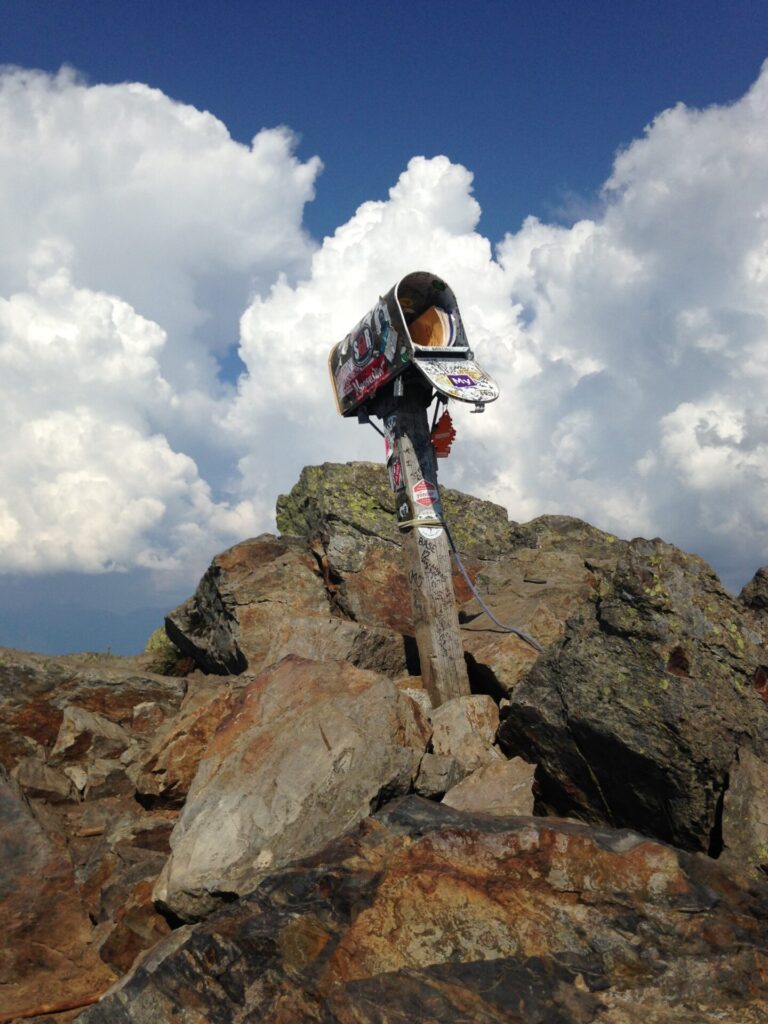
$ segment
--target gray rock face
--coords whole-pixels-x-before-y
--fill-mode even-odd
[[[762,759],[768,752],[768,707],[758,691],[765,660],[765,637],[756,631],[754,618],[724,591],[706,563],[657,540],[622,543],[615,562],[606,559],[596,570],[597,586],[592,610],[570,618],[563,640],[548,651],[514,689],[498,737],[507,756],[518,754],[539,765],[537,810],[633,828],[682,847],[718,854],[722,848],[721,810],[731,767],[742,745]]]
[[[311,662],[291,656],[246,685],[242,698],[219,727],[198,768],[183,811],[171,838],[172,854],[155,887],[155,898],[183,919],[196,919],[212,911],[219,901],[251,890],[265,873],[315,851],[356,824],[380,804],[410,790],[432,730],[415,701],[400,693],[389,679],[345,664]]]
[[[430,753],[426,753],[422,759],[414,785],[414,789],[417,794],[429,799],[440,799],[449,790],[461,781],[466,775],[466,771],[453,756]]]
[[[723,830],[722,838],[726,860],[751,865],[762,872],[768,872],[768,762],[757,757],[746,748],[740,748],[729,772],[729,785],[724,797]]]

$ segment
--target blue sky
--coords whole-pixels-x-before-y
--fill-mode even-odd
[[[327,349],[397,276],[424,264],[448,276],[496,374],[510,382],[485,428],[468,422],[445,481],[500,500],[517,520],[549,510],[577,514],[625,536],[653,532],[710,558],[734,590],[768,557],[761,540],[767,461],[759,382],[764,360],[761,239],[750,227],[768,199],[756,83],[768,51],[768,6],[761,3],[342,3],[10,2],[0,2],[0,63],[45,72],[48,78],[6,77],[1,178],[8,217],[0,296],[9,303],[4,324],[17,408],[6,412],[5,436],[20,436],[17,461],[0,467],[1,643],[39,649],[137,649],[162,612],[189,594],[205,562],[226,544],[270,526],[275,496],[294,482],[304,462],[380,456],[374,442],[334,420],[331,401],[275,406],[259,379],[276,346],[307,362]],[[52,354],[62,337],[72,346],[73,380],[63,390]],[[743,282],[724,280],[735,259],[747,268]],[[734,178],[704,172],[723,155]],[[125,168],[158,165],[151,180]],[[112,346],[118,346],[124,378],[116,379]],[[63,64],[76,74],[54,80]],[[740,375],[754,365],[746,392]],[[196,122],[190,107],[213,116]],[[712,234],[701,234],[711,211]]]
[[[224,0],[216,3],[86,0],[63,4],[55,0],[4,0],[1,62],[54,71],[68,62],[92,82],[143,81],[220,118],[236,139],[247,143],[260,128],[286,124],[300,135],[299,155],[320,155],[325,165],[316,200],[306,211],[305,224],[319,238],[350,218],[360,202],[384,197],[411,156],[444,154],[473,170],[483,232],[493,239],[518,228],[524,216],[568,217],[591,199],[609,173],[616,149],[629,143],[657,113],[679,101],[697,107],[734,100],[751,84],[768,52],[768,5],[760,2],[620,2],[518,2],[501,0],[369,3]]]

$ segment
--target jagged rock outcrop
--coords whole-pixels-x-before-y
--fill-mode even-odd
[[[749,608],[761,613],[768,613],[768,566],[759,568],[754,576],[739,594],[739,600]]]
[[[223,1024],[239,1021],[418,1022],[422,1024],[538,1022],[549,1024],[701,1024],[702,1020],[761,1021],[768,1015],[766,886],[751,891],[735,883],[709,858],[682,853],[633,833],[553,820],[470,815],[411,796],[396,802],[315,857],[271,875],[251,895],[199,925],[183,927],[163,942],[98,1004],[78,1017],[80,1024],[169,1024],[178,1020]]]
[[[146,949],[171,930],[150,899],[152,886],[169,853],[168,840],[178,811],[145,810],[135,801],[132,777],[155,728],[178,711],[187,684],[182,679],[161,677],[146,669],[146,659],[83,655],[56,658],[0,649],[0,868],[4,937],[0,984],[0,1022],[29,1016],[29,1010],[57,1012],[95,1000]]]
[[[303,540],[265,535],[242,543],[215,558],[192,598],[167,616],[166,627],[170,639],[205,672],[223,674],[255,673],[290,654],[347,661],[358,666],[395,675],[407,671],[407,652],[401,635],[389,628],[380,628],[377,623],[359,623],[334,615],[323,568]]]
[[[454,582],[472,694],[434,709],[421,685],[392,500],[383,467],[354,464],[309,468],[277,508],[282,537],[262,535],[217,556],[191,600],[168,616],[169,644],[143,660],[92,656],[50,658],[0,650],[0,755],[10,796],[0,807],[0,836],[22,835],[28,879],[13,841],[0,841],[0,877],[22,880],[10,897],[13,974],[0,980],[0,1024],[10,991],[14,1015],[43,1024],[66,1024],[120,974],[126,980],[81,1020],[119,1022],[352,1021],[529,1021],[608,1024],[700,1024],[704,1019],[758,1023],[768,1018],[764,922],[768,860],[768,625],[765,568],[733,599],[703,562],[660,541],[624,541],[564,515],[513,524],[499,506],[447,491],[444,505],[467,570],[495,616],[536,636],[544,653],[492,624],[457,569]],[[53,890],[63,915],[45,932]],[[28,894],[43,863],[52,865],[45,884]],[[64,951],[56,963],[38,949]]]
[[[499,735],[505,753],[538,764],[536,809],[629,827],[688,848],[719,852],[723,845],[721,821],[732,767],[742,746],[762,761],[766,759],[768,674],[760,572],[737,601],[725,592],[706,563],[660,541],[624,541],[567,516],[545,516],[523,526],[509,522],[502,508],[446,491],[446,513],[471,574],[495,617],[532,633],[546,648],[542,657],[521,639],[494,626],[462,581],[456,587],[466,655],[473,690],[511,698]],[[308,468],[292,491],[278,502],[278,523],[293,539],[283,540],[293,559],[305,558],[300,578],[311,588],[313,608],[331,614],[330,622],[346,628],[390,630],[392,637],[409,628],[408,606],[391,496],[382,467],[356,464]],[[256,622],[267,602],[253,600],[262,576],[224,571],[226,558],[241,566],[241,546],[217,560],[215,572],[219,592],[228,594],[239,621]],[[335,657],[333,631],[317,618],[312,657]],[[303,618],[280,650],[302,652]],[[271,632],[250,632],[273,644]]]

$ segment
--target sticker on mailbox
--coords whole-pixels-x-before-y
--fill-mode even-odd
[[[435,485],[429,481],[421,480],[414,485],[413,490],[413,499],[420,505],[428,507],[438,503],[439,498],[437,489]]]
[[[447,374],[448,379],[455,387],[460,388],[472,387],[475,386],[476,382],[472,377],[467,374],[451,374]]]

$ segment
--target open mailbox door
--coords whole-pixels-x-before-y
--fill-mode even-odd
[[[379,391],[410,367],[442,395],[481,407],[499,396],[499,389],[493,380],[477,364],[468,343],[455,297],[449,286],[434,274],[418,271],[405,276],[382,298],[342,341],[333,347],[329,356],[329,369],[339,411],[343,417],[354,414]]]

